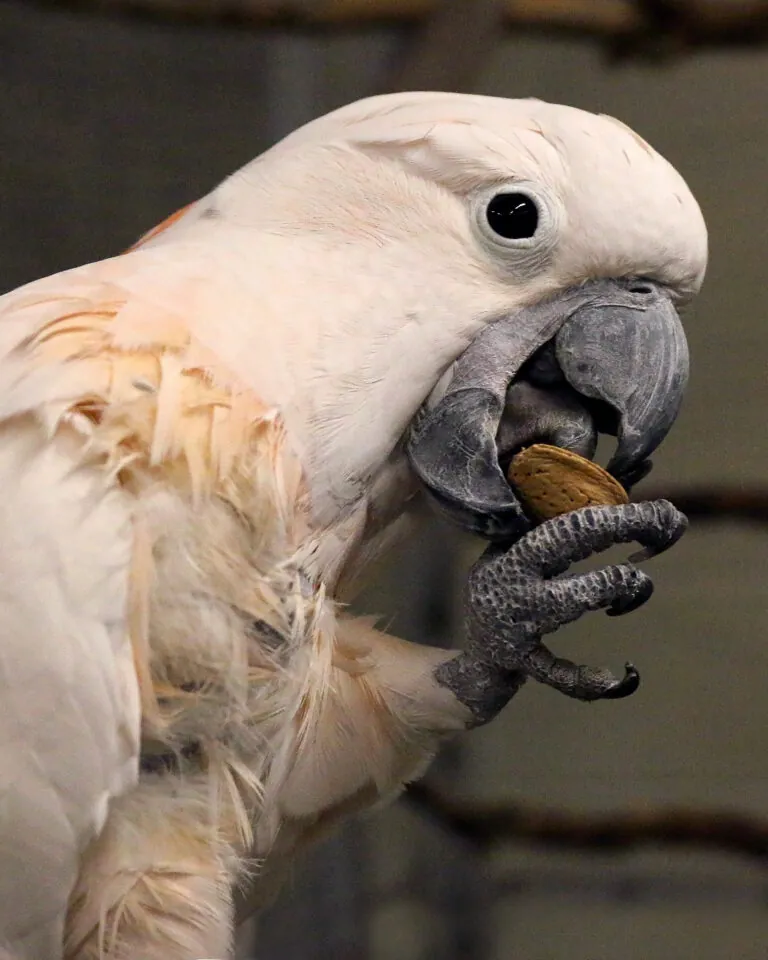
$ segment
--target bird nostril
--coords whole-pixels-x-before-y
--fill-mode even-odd
[[[649,283],[641,281],[635,281],[629,285],[628,289],[630,293],[642,295],[651,295],[654,291],[653,286]]]

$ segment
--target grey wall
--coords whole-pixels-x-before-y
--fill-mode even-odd
[[[301,121],[343,102],[378,90],[399,39],[387,33],[320,38],[173,29],[86,18],[4,2],[0,4],[0,286],[5,288],[58,269],[111,254]],[[584,707],[540,688],[528,687],[493,726],[475,733],[441,766],[440,781],[465,799],[509,799],[586,811],[640,808],[671,801],[768,815],[768,779],[764,571],[768,563],[768,530],[719,525],[694,529],[672,554],[653,562],[658,592],[647,607],[621,622],[596,616],[558,635],[555,646],[572,657],[619,667],[629,657],[641,667],[645,685],[627,702]],[[362,937],[376,960],[458,956],[524,960],[756,959],[768,956],[768,879],[760,868],[723,855],[651,851],[600,859],[511,847],[482,862],[443,839],[401,805],[355,829],[359,879],[374,915],[372,936],[318,895],[319,910],[348,947],[304,949],[299,956],[359,956]],[[768,259],[768,126],[764,106],[768,89],[768,53],[699,55],[669,66],[609,68],[589,44],[507,39],[490,53],[475,90],[507,96],[533,95],[616,115],[634,127],[679,166],[699,197],[711,229],[712,268],[699,304],[687,322],[695,373],[684,414],[659,459],[654,481],[758,483],[768,478],[765,276]],[[410,547],[363,599],[363,606],[393,616],[402,633],[420,640],[436,602],[453,606],[455,573],[432,568],[446,536],[460,569],[476,547],[435,529]],[[296,956],[284,911],[277,910],[269,955]],[[328,856],[312,860],[313,881],[326,889]],[[433,639],[459,639],[433,621]],[[415,900],[407,879],[429,895]],[[445,585],[435,601],[432,578]]]

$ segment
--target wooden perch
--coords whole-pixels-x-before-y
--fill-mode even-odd
[[[736,521],[756,523],[768,523],[768,489],[760,487],[747,488],[733,487],[697,487],[680,486],[678,487],[640,489],[632,498],[636,500],[669,499],[694,523],[705,521]]]
[[[418,23],[439,9],[442,0],[47,0],[51,5],[87,8],[105,11],[142,11],[158,17],[183,18],[211,21],[237,20],[254,24],[361,25],[373,23]],[[643,19],[633,0],[499,0],[505,9],[505,22],[511,26],[559,28],[609,33],[636,28]]]
[[[444,831],[477,847],[481,852],[488,851],[502,843],[516,842],[547,846],[565,850],[577,850],[603,853],[625,851],[646,845],[685,846],[715,849],[765,861],[768,856],[768,821],[728,811],[708,811],[671,807],[593,815],[535,808],[518,804],[467,804],[445,797],[436,789],[422,781],[411,785],[404,795],[406,802]]]
[[[641,49],[649,45],[657,49],[670,39],[677,48],[703,46],[756,45],[768,42],[768,0],[593,0],[499,0],[503,10],[503,24],[509,31],[590,38],[612,43],[615,49]],[[422,23],[440,8],[440,0],[37,0],[41,5],[104,13],[133,14],[156,20],[262,28],[270,25],[306,27],[361,27],[378,23]]]

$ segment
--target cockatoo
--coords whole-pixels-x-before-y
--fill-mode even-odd
[[[553,657],[540,638],[589,610],[627,611],[647,599],[651,582],[632,562],[562,578],[570,563],[617,542],[637,541],[651,554],[675,542],[686,522],[667,501],[585,509],[533,528],[502,471],[512,453],[539,439],[591,456],[598,429],[618,435],[610,471],[631,486],[676,418],[688,372],[687,348],[677,308],[698,293],[707,263],[707,234],[700,209],[681,176],[641,138],[615,119],[545,102],[419,92],[366,98],[305,125],[145,236],[128,252],[28,284],[0,298],[0,508],[2,519],[0,622],[0,940],[11,956],[28,960],[193,960],[230,957],[237,889],[243,912],[268,901],[297,852],[348,814],[392,797],[421,774],[445,738],[491,720],[529,676],[583,700],[624,696],[638,684],[632,669],[624,679]],[[358,572],[402,529],[419,490],[491,544],[468,578],[466,645],[454,652],[405,642],[344,611]]]

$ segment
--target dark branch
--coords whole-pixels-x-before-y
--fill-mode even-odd
[[[448,798],[424,782],[411,784],[405,795],[406,802],[447,833],[467,841],[484,853],[503,842],[522,842],[569,850],[579,850],[600,853],[626,851],[646,845],[703,847],[763,860],[768,856],[768,822],[729,811],[705,811],[673,807],[626,813],[582,815],[559,811],[538,809],[517,804],[492,805],[466,804]]]
[[[643,500],[668,499],[693,522],[714,521],[738,521],[760,523],[768,523],[768,489],[760,487],[747,488],[735,487],[682,487],[661,488],[638,491],[635,499]]]
[[[519,0],[500,0],[504,7],[503,20],[507,28],[518,33],[598,39],[617,52],[641,54],[702,47],[755,46],[768,42],[768,2],[762,0],[647,0]],[[39,5],[105,15],[130,15],[157,22],[227,26],[239,29],[262,29],[269,26],[301,28],[360,28],[377,24],[421,24],[439,8],[438,0],[35,0]]]

